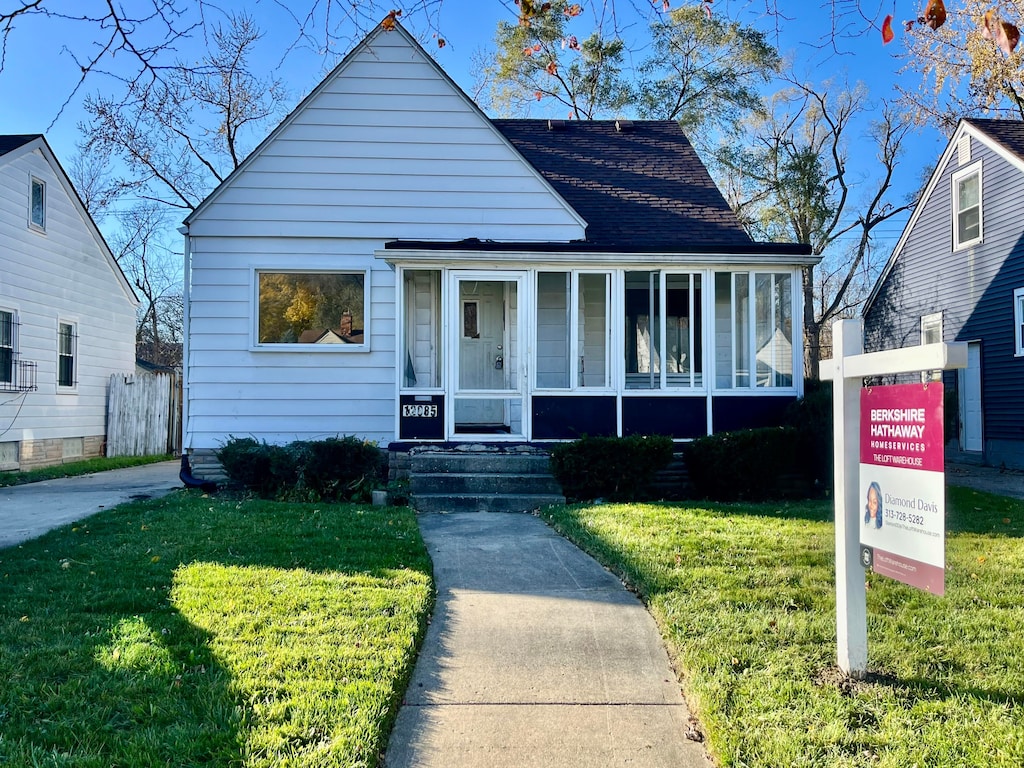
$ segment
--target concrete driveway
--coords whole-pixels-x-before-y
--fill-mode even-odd
[[[164,496],[183,486],[178,477],[180,461],[172,460],[147,465],[9,487],[0,488],[0,548],[12,546],[40,535],[56,527],[83,519],[102,510],[130,501]]]

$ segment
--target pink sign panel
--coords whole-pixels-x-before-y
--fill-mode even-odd
[[[860,455],[860,491],[864,506],[860,540],[863,564],[878,573],[938,595],[944,594],[945,519],[943,432],[943,385],[937,382],[864,388],[861,392]]]
[[[864,388],[861,393],[860,463],[929,471],[944,471],[943,434],[943,386],[938,381],[924,385],[913,384],[871,387]]]

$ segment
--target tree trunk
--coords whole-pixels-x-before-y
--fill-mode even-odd
[[[808,266],[803,269],[803,313],[805,378],[818,380],[819,376],[820,344],[820,323],[815,319],[814,304],[814,266]]]

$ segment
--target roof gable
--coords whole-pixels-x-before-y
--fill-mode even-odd
[[[381,212],[387,207],[379,198],[387,190],[382,185],[399,176],[414,180],[404,191],[418,194],[418,199],[444,209],[444,202],[436,202],[444,193],[455,191],[472,196],[509,190],[493,189],[493,179],[510,179],[511,191],[534,195],[533,206],[543,197],[546,216],[562,229],[582,230],[586,222],[523,157],[468,97],[399,23],[390,31],[378,26],[336,66],[221,184],[184,221],[190,227],[206,217],[216,218],[213,206],[246,203],[243,194],[234,189],[265,183],[269,175],[259,182],[244,179],[247,173],[280,172],[320,153],[320,163],[307,171],[307,179],[318,173],[333,176],[324,188],[360,195],[352,206],[368,209],[369,221],[388,221]],[[473,174],[461,174],[465,187],[437,184],[453,160],[476,164]],[[323,216],[336,216],[345,209],[340,200],[325,203],[321,198],[316,204],[326,206]],[[288,188],[283,176],[270,182]],[[459,143],[468,134],[473,134],[471,141]]]
[[[43,134],[28,134],[26,135],[0,135],[0,165],[10,162],[23,155],[38,151],[44,160],[50,167],[64,192],[77,212],[85,228],[92,237],[120,286],[130,301],[137,305],[139,301],[137,295],[118,264],[98,227],[82,201],[77,191],[47,142]]]
[[[0,135],[0,157],[36,139],[42,138],[42,134],[22,134],[20,135]]]
[[[992,150],[1020,172],[1024,173],[1024,122],[1012,119],[961,119],[941,155],[916,205],[886,263],[862,308],[862,317],[867,315],[903,251],[907,241],[928,204],[938,184],[945,178],[952,158],[956,155],[958,143],[965,135],[977,140]]]
[[[677,250],[682,246],[698,249],[718,246],[750,247],[752,242],[677,123],[670,121],[587,121],[493,120],[494,124],[589,224],[585,241],[599,248],[620,247],[636,250]]]

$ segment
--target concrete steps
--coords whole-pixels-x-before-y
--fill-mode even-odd
[[[445,449],[426,447],[415,448],[410,451],[409,462],[410,499],[413,507],[420,512],[466,512],[470,511],[511,512],[531,511],[547,505],[566,502],[559,486],[550,473],[547,454],[535,448],[520,446],[506,448],[480,445]]]

